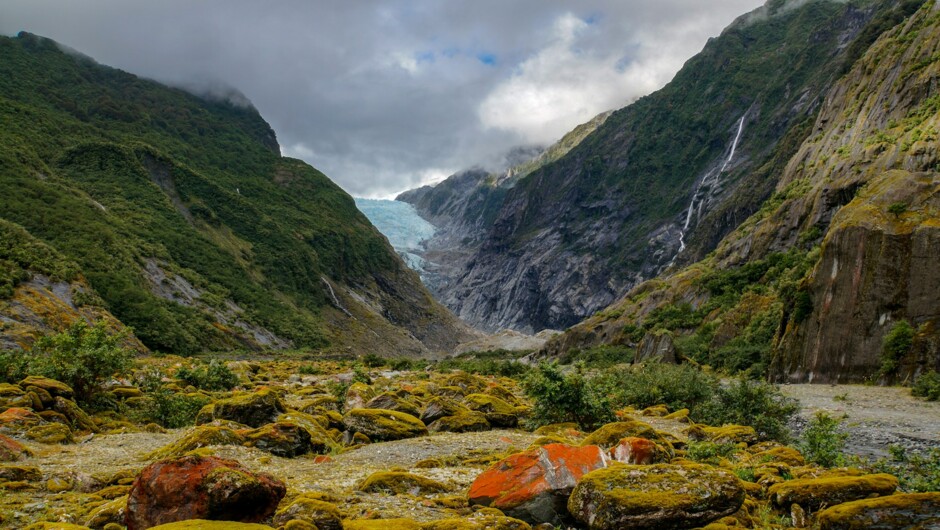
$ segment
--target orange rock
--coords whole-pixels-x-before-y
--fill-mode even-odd
[[[498,462],[476,478],[468,492],[469,503],[496,508],[511,516],[533,523],[544,523],[559,524],[568,519],[566,505],[568,496],[580,478],[588,472],[606,467],[608,463],[608,456],[599,446],[571,446],[563,444],[550,444],[512,455]]]
[[[30,455],[29,450],[25,448],[22,444],[4,435],[0,434],[0,462],[6,462],[15,461]]]
[[[665,450],[657,444],[647,439],[638,437],[628,437],[622,439],[619,443],[610,449],[611,456],[616,461],[628,464],[634,464],[645,465],[665,461],[668,455]]]

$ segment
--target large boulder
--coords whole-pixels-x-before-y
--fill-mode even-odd
[[[98,432],[98,428],[87,413],[82,409],[73,401],[57,395],[54,399],[52,409],[66,417],[72,428],[78,431],[83,431]]]
[[[623,439],[629,437],[637,437],[646,439],[672,449],[669,441],[648,424],[640,421],[631,420],[606,424],[589,435],[582,440],[582,445],[597,445],[607,449],[616,446]]]
[[[62,397],[66,399],[72,399],[74,395],[73,389],[68,385],[62,382],[49,378],[37,376],[28,376],[17,384],[24,389],[30,387],[35,387],[46,391],[53,397]]]
[[[860,476],[812,478],[786,481],[772,486],[767,490],[768,497],[778,506],[788,508],[793,504],[797,504],[806,509],[813,510],[846,502],[863,499],[874,496],[892,495],[898,487],[898,479],[892,475],[883,473]]]
[[[374,409],[381,409],[392,410],[405,413],[417,417],[420,413],[418,405],[407,399],[390,392],[385,392],[374,397],[367,402],[363,408]]]
[[[443,397],[437,396],[428,401],[419,418],[428,426],[439,419],[449,416],[453,416],[458,414],[470,412],[468,408],[450,399]]]
[[[744,502],[745,492],[740,480],[732,473],[702,464],[676,464],[630,465],[614,463],[610,467],[591,472],[583,477],[572,492],[568,502],[568,511],[579,521],[593,530],[614,530],[624,528],[647,529],[676,529],[702,526],[736,512]]]
[[[343,418],[344,425],[350,432],[363,434],[373,441],[388,441],[409,438],[429,434],[423,422],[411,415],[395,411],[376,409],[351,409]]]
[[[205,519],[256,523],[271,517],[286,492],[285,484],[269,475],[253,473],[236,461],[213,457],[187,456],[180,458],[159,461],[146,467],[135,480],[128,498],[125,522],[128,530],[146,529],[156,525],[189,519]]]
[[[549,444],[512,455],[496,463],[477,477],[470,487],[468,499],[471,504],[489,506],[499,509],[509,516],[534,523],[562,524],[568,517],[566,506],[568,497],[580,478],[589,472],[607,467],[608,459],[604,450],[597,446],[572,446],[561,444]]]
[[[208,425],[194,427],[177,440],[148,454],[146,458],[159,459],[184,456],[191,451],[212,445],[241,445],[245,439],[236,431],[227,427]]]
[[[293,422],[278,422],[265,425],[249,432],[245,436],[246,444],[280,457],[291,458],[313,452],[322,453],[328,451],[329,447],[325,443],[314,446],[309,431]]]
[[[27,457],[31,455],[31,453],[28,449],[18,442],[0,433],[0,462],[7,462],[16,461]]]
[[[827,508],[815,515],[820,530],[891,530],[901,528],[940,528],[940,492],[924,493],[900,494],[848,502]]]
[[[284,404],[276,392],[269,388],[263,388],[255,392],[240,394],[215,402],[212,411],[213,418],[234,421],[255,428],[274,421],[278,416],[286,411]]]
[[[464,404],[471,410],[482,413],[486,418],[489,423],[495,427],[503,427],[510,428],[515,427],[518,423],[518,413],[515,407],[503,400],[495,396],[487,394],[477,393],[468,395],[464,399]]]
[[[628,437],[623,439],[616,445],[610,449],[610,453],[613,459],[621,463],[630,464],[642,465],[667,462],[670,457],[669,451],[661,445],[644,438],[634,437]]]
[[[427,428],[432,432],[453,432],[457,433],[470,432],[475,432],[489,430],[491,426],[486,417],[481,413],[474,411],[467,410],[450,416],[441,417],[430,424]]]
[[[337,507],[330,503],[321,500],[311,495],[300,495],[285,506],[277,511],[273,521],[275,525],[282,526],[293,520],[305,521],[314,525],[319,530],[343,530],[342,519]]]

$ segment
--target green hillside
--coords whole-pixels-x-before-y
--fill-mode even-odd
[[[43,38],[23,33],[15,38],[0,38],[0,207],[0,217],[14,223],[77,263],[108,309],[152,349],[184,353],[234,347],[331,347],[354,343],[358,338],[345,327],[356,321],[364,334],[371,325],[396,336],[382,344],[425,342],[433,349],[446,346],[441,330],[452,330],[456,322],[429,298],[415,275],[405,269],[385,240],[356,208],[352,199],[324,175],[301,161],[281,157],[274,133],[253,107],[203,98],[103,66]],[[387,310],[384,315],[348,296],[354,290],[360,299]]]

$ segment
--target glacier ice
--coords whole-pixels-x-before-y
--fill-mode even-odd
[[[420,217],[412,205],[401,201],[376,199],[355,198],[356,205],[366,216],[375,227],[383,234],[409,267],[421,273],[425,270],[426,261],[415,253],[423,249],[422,243],[432,237],[437,230],[431,223]]]

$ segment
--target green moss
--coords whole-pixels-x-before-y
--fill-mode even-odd
[[[777,506],[788,507],[794,503],[810,509],[817,509],[822,506],[827,506],[874,496],[890,495],[895,492],[898,486],[898,479],[892,475],[884,474],[875,474],[860,476],[841,476],[821,478],[792,480],[771,486],[768,491],[768,498],[772,499]]]
[[[816,517],[820,530],[887,530],[897,528],[927,528],[940,523],[940,493],[922,493],[918,494],[901,494],[844,503],[830,507],[818,513]]]
[[[348,519],[343,521],[343,526],[344,530],[422,530],[421,524],[411,519],[378,519],[368,520],[364,519],[358,520],[352,520]]]
[[[364,434],[374,441],[386,441],[413,437],[428,434],[427,428],[418,418],[401,412],[378,409],[353,409],[346,413],[343,419],[345,426],[352,431]]]
[[[150,527],[156,530],[273,530],[273,528],[265,525],[227,521],[187,520]]]
[[[154,451],[147,455],[147,459],[162,459],[172,457],[180,457],[194,450],[213,445],[240,445],[245,441],[240,435],[230,428],[204,425],[192,429],[175,442]]]
[[[358,484],[356,489],[368,493],[380,493],[422,495],[447,492],[451,489],[446,485],[440,482],[407,472],[377,472],[370,475]]]

